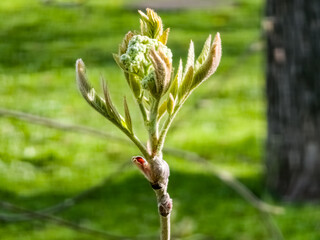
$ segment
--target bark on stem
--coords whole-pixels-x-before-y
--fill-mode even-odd
[[[167,183],[166,186],[162,188],[158,189],[154,189],[158,187],[159,186],[153,185],[152,186],[156,194],[158,206],[158,210],[160,218],[161,236],[160,240],[170,240],[170,219],[172,208],[172,200],[167,192]]]
[[[161,240],[170,240],[170,216],[172,209],[172,200],[169,195],[167,191],[168,181],[170,173],[169,167],[167,163],[162,158],[162,153],[161,152],[150,161],[150,175],[147,177],[150,182],[153,189],[156,195],[157,200],[158,212],[160,217],[161,235]]]
[[[160,216],[161,228],[161,240],[170,240],[170,215],[172,214],[170,214],[166,217]]]

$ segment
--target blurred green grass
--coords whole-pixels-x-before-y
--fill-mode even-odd
[[[63,122],[86,125],[110,133],[121,135],[119,131],[90,108],[80,96],[75,86],[74,65],[76,59],[81,57],[87,65],[89,77],[98,90],[100,73],[107,79],[115,102],[120,108],[123,95],[128,95],[131,109],[136,109],[123,76],[112,59],[112,53],[117,51],[118,44],[128,30],[139,29],[137,11],[123,7],[127,1],[87,1],[84,6],[69,8],[42,5],[39,1],[14,0],[0,2],[0,15],[4,20],[0,22],[0,107],[19,110],[56,119]],[[263,176],[264,143],[266,132],[263,67],[263,53],[261,49],[252,50],[252,44],[261,41],[260,23],[263,10],[262,1],[236,0],[234,5],[227,5],[218,9],[163,11],[159,12],[166,26],[171,28],[168,46],[173,50],[175,67],[180,57],[185,60],[190,39],[194,40],[198,54],[207,35],[220,31],[223,42],[223,58],[217,73],[194,93],[177,117],[167,139],[167,146],[193,151],[209,159],[216,165],[231,172],[261,198],[270,200],[264,189]],[[116,142],[108,141],[85,135],[60,131],[26,123],[17,120],[1,118],[0,123],[0,196],[2,200],[10,201],[32,209],[49,206],[99,183],[122,162],[129,161],[132,155],[138,154],[136,149]],[[171,167],[169,190],[174,201],[173,232],[184,236],[199,233],[212,237],[198,239],[271,239],[271,235],[266,229],[259,213],[234,192],[199,166],[186,162],[182,159],[165,156]],[[92,227],[130,236],[156,233],[158,229],[158,218],[153,194],[149,186],[137,170],[133,168],[72,208],[58,215],[66,219]],[[320,238],[320,206],[283,204],[287,214],[274,217],[287,240],[315,240]],[[90,236],[48,223],[33,221],[24,223],[12,224],[0,223],[0,239],[96,239]],[[131,110],[137,132],[145,138],[139,114]]]

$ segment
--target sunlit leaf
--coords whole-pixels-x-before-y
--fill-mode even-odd
[[[173,95],[169,93],[168,99],[167,102],[167,111],[169,114],[170,115],[172,114],[175,106],[175,100],[173,96],[171,96]]]
[[[214,40],[210,50],[207,58],[205,61],[196,72],[194,78],[192,85],[192,88],[195,88],[212,75],[216,70],[220,62],[221,57],[222,53],[221,42],[220,34],[218,33],[217,33]]]
[[[196,61],[195,66],[195,70],[196,72],[198,68],[199,70],[199,68],[204,62],[208,56],[210,50],[211,44],[211,37],[212,39],[211,33],[208,38],[207,38],[205,42],[202,50],[197,60]]]
[[[186,75],[189,70],[190,67],[194,68],[194,61],[195,57],[194,52],[194,44],[192,40],[191,39],[189,47],[188,52],[187,62],[186,63],[184,76]]]
[[[171,85],[170,92],[173,96],[175,98],[176,98],[178,91],[180,85],[182,80],[183,64],[181,59],[180,58],[179,66],[175,77]]]
[[[107,110],[110,112],[111,117],[117,121],[119,123],[121,123],[121,117],[120,115],[113,104],[111,98],[108,88],[108,87],[105,80],[101,77],[101,80],[104,94],[105,98],[105,102]]]
[[[79,89],[81,94],[88,103],[95,109],[104,116],[108,118],[110,118],[110,116],[105,104],[105,102],[101,97],[97,95],[95,90],[94,89],[90,84],[87,79],[85,73],[85,66],[81,58],[76,61],[76,77],[77,85]]]
[[[127,103],[126,97],[124,97],[124,105],[125,117],[125,121],[128,129],[131,133],[133,132],[132,123],[132,122],[129,110]]]
[[[168,36],[169,36],[170,28],[167,28],[160,37],[159,40],[161,42],[165,45],[167,44]]]
[[[184,78],[180,87],[179,86],[179,91],[178,95],[179,101],[182,101],[187,94],[189,93],[193,80],[193,72],[194,74],[193,68],[194,67],[190,66]]]
[[[167,101],[165,100],[160,106],[158,110],[158,120],[160,120],[166,111],[167,109]]]

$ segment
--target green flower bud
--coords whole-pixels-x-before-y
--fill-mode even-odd
[[[166,57],[171,64],[172,60],[172,54],[171,50],[162,43],[156,39],[152,39],[146,36],[136,35],[130,39],[126,52],[120,56],[120,62],[124,68],[128,73],[136,75],[140,78],[141,84],[144,89],[149,90],[152,94],[155,90],[156,85],[155,80],[156,79],[154,63],[152,57],[150,57],[151,51],[157,51],[161,49],[161,51]]]

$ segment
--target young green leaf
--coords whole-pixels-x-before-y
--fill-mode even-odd
[[[185,96],[190,92],[190,90],[193,80],[193,75],[194,71],[192,66],[190,66],[184,78],[180,87],[179,86],[179,90],[178,97],[179,101],[183,101]]]
[[[170,30],[170,28],[167,28],[159,38],[159,41],[163,43],[165,46],[167,43],[168,37]]]
[[[151,103],[150,98],[148,98],[144,96],[142,99],[145,104],[150,107],[151,105]]]
[[[167,102],[167,111],[170,116],[171,114],[172,116],[173,112],[175,105],[175,100],[172,94],[169,93],[168,99]]]
[[[178,90],[180,86],[182,77],[183,68],[183,64],[181,59],[180,58],[179,66],[175,77],[171,85],[170,92],[173,96],[175,99],[177,96]]]
[[[113,104],[111,98],[108,88],[108,87],[104,79],[101,77],[102,86],[105,98],[105,103],[107,111],[108,110],[110,117],[112,117],[117,122],[121,124],[121,117],[120,115]]]
[[[76,77],[77,85],[79,89],[81,94],[88,103],[101,114],[105,117],[109,119],[110,119],[110,116],[107,109],[104,101],[101,97],[97,95],[94,89],[90,84],[87,79],[85,73],[85,66],[81,58],[76,61]]]
[[[128,47],[129,42],[134,35],[134,32],[133,34],[130,30],[125,36],[122,42],[119,46],[119,56],[120,56],[126,52]]]
[[[138,78],[132,74],[129,74],[128,77],[129,85],[136,99],[140,99],[141,97],[142,90],[141,88],[141,84],[139,80],[140,79],[136,79]]]
[[[184,76],[186,75],[189,70],[190,67],[194,68],[194,58],[195,60],[194,51],[194,45],[192,40],[191,39],[190,44],[188,51],[187,63],[186,61],[186,63]]]
[[[155,80],[156,92],[158,93],[162,93],[164,87],[164,83],[166,74],[166,65],[164,61],[163,60],[155,50],[156,49],[151,49],[150,54],[150,58],[152,62],[153,66],[155,70],[156,79]]]
[[[211,33],[208,38],[207,38],[205,42],[202,50],[197,60],[196,61],[195,66],[195,70],[196,72],[199,68],[204,62],[208,56],[210,50],[211,42]]]
[[[160,106],[158,110],[158,118],[156,119],[160,120],[166,111],[167,109],[167,100],[165,100]]]
[[[121,57],[117,54],[113,53],[113,57],[118,66],[125,71],[128,71],[124,68],[126,67],[121,63],[120,58]]]
[[[128,130],[132,133],[133,131],[132,122],[129,110],[127,103],[126,97],[124,97],[124,106],[125,116],[125,120]]]
[[[163,27],[161,18],[151,9],[147,8],[147,14],[146,14],[139,10],[140,11],[138,11],[141,16],[140,23],[141,34],[147,36],[151,38],[158,39],[163,33]]]
[[[222,55],[221,42],[220,34],[218,33],[217,33],[214,40],[207,57],[205,61],[199,68],[196,72],[194,78],[192,85],[192,89],[196,88],[198,86],[215,72],[220,62],[221,56]]]
[[[153,49],[151,49],[150,54],[150,58],[154,68],[155,78],[156,94],[154,94],[155,97],[160,96],[165,93],[168,89],[170,85],[171,75],[171,67],[172,69],[171,61],[163,52],[161,48],[159,48],[157,52]]]

